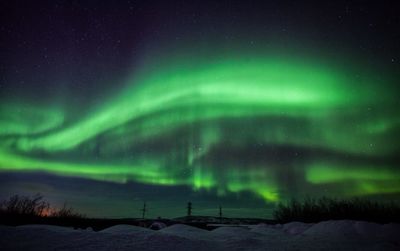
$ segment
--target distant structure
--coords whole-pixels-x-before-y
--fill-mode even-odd
[[[219,219],[221,223],[222,221],[222,208],[223,207],[219,206]]]
[[[146,202],[144,202],[143,207],[141,210],[142,212],[142,219],[146,218],[145,217],[145,213],[147,212]]]
[[[187,216],[191,216],[192,212],[192,203],[190,202],[188,202],[187,207]]]

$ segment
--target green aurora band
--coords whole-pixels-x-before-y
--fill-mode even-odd
[[[400,144],[393,138],[398,134],[400,126],[399,112],[386,108],[394,106],[398,96],[385,85],[387,81],[371,73],[360,75],[338,66],[281,56],[250,56],[191,63],[182,59],[159,67],[149,67],[145,70],[135,72],[126,82],[126,88],[119,94],[94,108],[87,116],[75,121],[69,121],[66,112],[56,106],[42,107],[2,101],[0,112],[0,171],[43,171],[65,176],[73,176],[117,182],[133,181],[148,184],[173,186],[182,185],[191,187],[195,190],[204,189],[217,192],[220,197],[227,193],[251,192],[269,202],[275,202],[292,195],[295,191],[287,188],[289,181],[283,177],[291,172],[308,194],[313,188],[334,184],[353,188],[340,192],[342,196],[400,193],[400,173],[396,157],[399,152]]]

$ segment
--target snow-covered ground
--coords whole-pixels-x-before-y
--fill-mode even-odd
[[[294,222],[282,225],[271,225],[263,224],[240,227],[220,227],[212,231],[204,230],[180,224],[173,225],[157,231],[129,225],[118,225],[96,232],[90,230],[75,230],[71,228],[43,225],[29,225],[14,227],[0,226],[0,250],[7,250],[142,250],[171,250],[175,251],[182,250],[205,250],[209,251],[216,250],[336,250],[400,250],[400,224],[388,224],[382,225],[373,223],[354,221],[327,221],[315,224],[309,224]]]

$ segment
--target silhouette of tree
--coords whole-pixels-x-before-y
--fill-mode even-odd
[[[147,207],[146,202],[144,202],[143,207],[141,210],[142,212],[142,219],[145,219],[145,215],[147,211]]]

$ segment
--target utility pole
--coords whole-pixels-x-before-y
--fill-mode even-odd
[[[142,212],[142,219],[146,218],[145,217],[145,213],[147,212],[146,203],[147,202],[144,202],[143,207],[141,210]]]
[[[191,216],[192,210],[192,203],[190,202],[188,202],[187,209],[187,216]]]
[[[223,207],[219,206],[219,217],[221,223],[222,221],[222,208]]]

